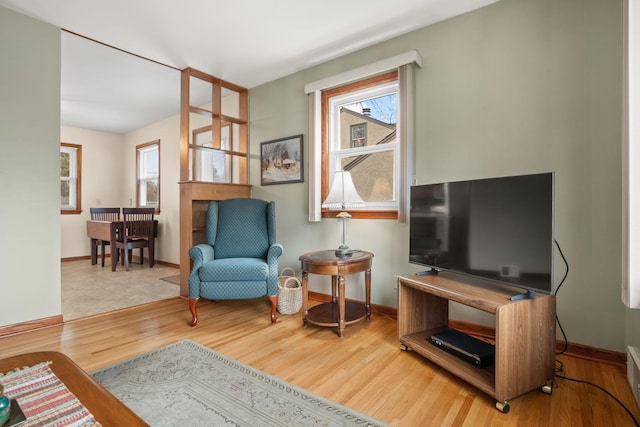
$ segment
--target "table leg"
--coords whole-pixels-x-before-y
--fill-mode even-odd
[[[303,327],[307,328],[308,306],[308,273],[304,271],[302,273],[302,290],[303,302],[302,306],[303,316]]]
[[[112,271],[116,271],[117,264],[118,260],[118,256],[114,256],[114,251],[117,252],[118,250],[116,247],[116,236],[118,225],[112,221],[110,229],[110,241],[111,259],[111,263]]]
[[[332,302],[334,305],[337,301],[336,296],[337,280],[338,276],[334,275],[331,276],[332,296]]]
[[[339,286],[339,293],[338,297],[339,301],[339,337],[344,339],[344,332],[346,324],[345,317],[346,319],[345,301],[346,303],[345,292],[345,280],[344,275],[340,275],[338,280]]]
[[[91,249],[91,265],[93,265],[97,264],[97,246],[98,240],[93,238],[90,239]]]
[[[371,288],[371,269],[367,269],[365,272],[365,299],[366,297],[365,304],[366,316],[366,320],[369,321],[371,316],[370,296]]]

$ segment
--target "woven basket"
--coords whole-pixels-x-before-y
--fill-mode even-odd
[[[295,275],[295,271],[291,268],[287,267],[282,270],[278,279],[278,298],[277,309],[279,313],[287,315],[290,314],[294,314],[300,311],[302,304],[302,288],[300,280]]]

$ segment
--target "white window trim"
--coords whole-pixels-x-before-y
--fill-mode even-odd
[[[640,80],[637,76],[640,71],[640,6],[637,1],[628,0],[624,2],[624,70],[623,86],[624,90],[623,133],[623,144],[622,151],[623,155],[622,170],[623,179],[622,212],[622,222],[623,226],[622,235],[623,242],[622,271],[622,300],[630,308],[640,308],[640,251],[640,120],[636,119],[640,116]]]
[[[139,199],[138,201],[139,207],[153,207],[159,210],[159,203],[150,205],[145,202],[147,202],[146,191],[146,184],[149,182],[155,182],[157,187],[159,188],[160,172],[160,165],[158,164],[158,176],[148,176],[143,173],[147,170],[145,161],[144,160],[146,154],[150,152],[158,152],[158,160],[159,158],[159,151],[160,147],[159,142],[154,142],[142,147],[137,147],[139,161],[138,170],[138,191]]]
[[[400,159],[399,174],[401,178],[399,195],[398,222],[404,223],[408,221],[409,188],[414,180],[413,154],[415,150],[414,109],[408,107],[414,105],[413,74],[413,67],[408,67],[409,64],[416,64],[418,68],[422,66],[422,57],[415,49],[351,70],[310,83],[305,86],[305,91],[309,96],[309,221],[318,222],[322,219],[321,208],[321,185],[322,181],[321,170],[322,155],[321,138],[321,91],[370,77],[399,67],[399,88],[401,101],[398,107],[398,139],[407,142],[400,147]]]
[[[70,158],[69,171],[69,177],[61,177],[61,181],[69,181],[69,205],[61,205],[61,210],[69,211],[78,210],[78,200],[77,188],[78,174],[78,149],[75,147],[60,145],[60,151],[69,154]]]
[[[403,65],[414,63],[419,67],[422,67],[422,57],[416,50],[412,50],[369,64],[341,73],[309,83],[305,85],[305,93],[308,94],[321,91],[356,81],[397,68]]]

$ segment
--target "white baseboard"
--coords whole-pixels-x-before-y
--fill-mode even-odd
[[[640,348],[636,347],[628,346],[627,349],[628,356],[627,361],[627,376],[630,386],[635,398],[636,402],[640,405]]]

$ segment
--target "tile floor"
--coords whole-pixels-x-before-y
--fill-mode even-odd
[[[128,273],[124,267],[119,265],[116,271],[112,272],[110,266],[101,267],[99,259],[98,264],[92,266],[89,260],[61,262],[62,278],[62,308],[63,320],[66,321],[165,299],[179,296],[179,285],[161,279],[179,275],[179,269],[157,264],[152,269],[147,264],[131,263]]]

